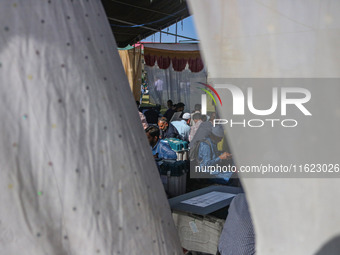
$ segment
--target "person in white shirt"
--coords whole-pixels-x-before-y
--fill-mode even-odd
[[[189,140],[190,128],[189,123],[190,125],[190,120],[191,116],[190,113],[184,113],[181,120],[176,121],[172,121],[171,123],[177,130],[182,140],[187,141]]]
[[[159,101],[158,104],[162,105],[163,91],[163,81],[158,77],[156,77],[156,80],[154,84],[155,88],[156,91],[155,91]]]

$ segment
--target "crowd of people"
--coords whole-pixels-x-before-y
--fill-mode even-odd
[[[215,112],[210,112],[207,116],[201,114],[201,105],[197,103],[191,113],[184,111],[185,105],[181,102],[174,105],[172,101],[168,100],[167,104],[168,108],[162,116],[158,116],[158,123],[149,123],[143,113],[139,112],[142,123],[153,154],[156,160],[160,160],[177,159],[177,154],[169,145],[165,139],[170,138],[180,139],[189,143],[189,154],[190,164],[198,165],[202,169],[213,166],[229,164],[233,164],[232,157],[229,151],[226,141],[222,142],[221,151],[218,147],[224,137],[224,131],[222,127],[218,125],[214,127],[213,120],[217,117]],[[227,219],[223,228],[218,247],[219,254],[223,255],[230,254],[255,254],[255,235],[246,199],[244,193],[239,193],[233,200],[230,206]],[[232,172],[214,174],[213,178],[201,179],[203,180],[195,179],[199,184],[207,184],[208,186],[214,183],[217,184],[238,185],[238,178],[231,179]],[[194,190],[202,187],[195,187],[191,190]]]
[[[199,165],[202,169],[219,164],[232,164],[232,157],[227,146],[221,146],[224,150],[219,150],[217,145],[224,137],[224,132],[221,126],[213,127],[213,121],[216,117],[216,112],[211,112],[206,115],[201,115],[201,105],[197,103],[191,113],[184,111],[185,105],[181,102],[175,104],[169,99],[167,103],[168,108],[165,113],[161,116],[157,113],[158,120],[157,123],[150,123],[145,115],[139,110],[139,114],[154,156],[157,160],[166,159],[177,159],[177,153],[171,149],[169,144],[163,139],[172,138],[176,138],[185,141],[189,143],[189,158],[191,163]],[[232,173],[214,173],[213,179],[208,181],[221,184],[228,184]],[[154,109],[150,109],[145,112],[153,111]]]

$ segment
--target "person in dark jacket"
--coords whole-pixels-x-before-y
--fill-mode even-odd
[[[157,110],[153,108],[150,109],[144,112],[145,118],[146,116],[147,123],[152,124],[156,124],[158,120],[159,114]]]
[[[168,123],[168,121],[165,117],[161,117],[158,122],[158,126],[160,130],[160,139],[171,138],[180,138],[180,136],[178,130],[170,123]]]
[[[168,100],[167,103],[168,108],[166,112],[164,113],[163,117],[167,118],[167,120],[171,120],[172,117],[175,112],[175,110],[173,108],[173,104],[172,100]]]

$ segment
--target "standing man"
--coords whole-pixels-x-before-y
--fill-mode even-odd
[[[156,80],[154,84],[155,86],[157,96],[159,100],[159,102],[158,102],[161,106],[162,104],[163,88],[163,81],[158,77],[156,77]]]
[[[164,113],[163,117],[165,117],[168,119],[166,120],[171,120],[172,117],[175,112],[175,110],[173,108],[173,102],[172,100],[168,100],[167,102],[167,106],[168,108],[166,112]]]

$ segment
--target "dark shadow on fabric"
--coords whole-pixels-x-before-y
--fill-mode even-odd
[[[338,235],[323,245],[321,248],[315,255],[339,255],[340,253],[340,235]]]

